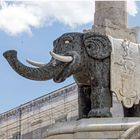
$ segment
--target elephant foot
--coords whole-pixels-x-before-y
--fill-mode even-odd
[[[92,118],[93,117],[100,117],[98,118],[107,117],[112,117],[112,115],[110,111],[110,108],[95,108],[97,109],[93,109],[88,113],[88,117]]]

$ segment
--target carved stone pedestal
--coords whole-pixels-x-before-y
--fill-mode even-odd
[[[110,139],[119,138],[140,138],[140,135],[138,130],[140,130],[139,127],[140,118],[92,118],[88,119],[84,119],[76,121],[67,122],[63,123],[59,123],[54,125],[49,128],[48,127],[47,133],[45,138],[52,139],[102,139],[107,138],[105,139],[112,138]]]

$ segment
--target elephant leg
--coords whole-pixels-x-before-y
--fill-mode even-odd
[[[90,95],[91,91],[91,87],[86,85],[79,85],[78,88],[78,98],[79,112],[79,119],[86,118],[88,117],[88,114],[91,109]]]
[[[90,117],[111,117],[112,115],[110,111],[110,109],[112,105],[112,98],[109,88],[106,88],[94,87],[91,93],[91,110],[88,115]]]
[[[140,117],[140,104],[136,105],[135,105],[131,108],[127,108],[123,106],[124,117]]]
[[[103,60],[99,60],[93,61],[95,62],[90,65],[94,68],[94,71],[92,71],[91,80],[91,96],[90,94],[91,102],[91,110],[88,115],[90,117],[110,117],[112,116],[110,110],[110,109],[112,106],[112,95],[110,89],[110,59],[106,58],[108,59]]]
[[[91,74],[91,96],[90,94],[91,102],[91,110],[88,115],[90,117],[110,117],[112,116],[110,110],[110,109],[112,106],[112,95],[110,89],[110,60],[111,59],[107,58],[103,60],[95,60],[93,61],[95,62],[90,64],[93,69],[94,67],[94,69]]]

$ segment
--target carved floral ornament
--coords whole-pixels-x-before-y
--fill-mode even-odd
[[[116,95],[119,101],[121,101],[124,105],[125,107],[130,108],[134,105],[135,105],[139,104],[140,96],[140,83],[139,85],[140,77],[140,57],[139,44],[136,44],[131,42],[127,40],[117,39],[110,37],[110,39],[112,43],[112,48],[113,50],[111,56],[111,89]]]

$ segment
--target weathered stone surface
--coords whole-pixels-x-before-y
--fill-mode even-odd
[[[56,138],[56,139],[61,138],[78,139],[76,138],[83,139],[81,138],[90,139],[92,138],[95,139],[100,138],[98,139],[109,138],[120,138],[126,130],[127,130],[131,127],[139,123],[140,119],[140,118],[98,118],[94,119],[93,118],[89,119],[82,119],[82,120],[56,124],[48,129],[47,133],[45,138]]]
[[[133,126],[126,131],[125,131],[121,137],[123,139],[140,139],[140,121],[139,123]]]
[[[94,24],[92,28],[93,29],[85,30],[83,31],[88,32],[96,32],[100,33],[104,35],[109,35],[115,38],[127,39],[133,42],[137,43],[138,41],[138,35],[139,29],[136,27],[128,27],[127,22],[127,11],[126,7],[127,5],[127,1],[95,1],[95,11],[94,20]]]
[[[140,77],[140,45],[138,44],[133,43],[129,41],[120,39],[115,39],[111,37],[110,38],[111,44],[112,44],[111,63],[111,91],[115,92],[118,98],[123,104],[125,107],[130,108],[134,105],[135,105],[139,104],[140,96],[140,83],[139,85]]]
[[[127,25],[127,13],[126,4],[128,4],[124,1],[107,1],[109,2],[103,1],[96,1],[95,4],[95,8],[94,21],[94,25],[97,26],[103,26],[107,27],[107,26],[111,28],[114,26],[123,27],[123,28],[125,27],[126,29]],[[106,25],[107,24],[109,25]]]
[[[85,32],[89,32],[93,31],[94,32],[98,32],[104,35],[109,35],[115,38],[126,39],[131,41],[132,42],[138,43],[138,35],[139,29],[137,27],[129,28],[130,27],[126,28],[119,28],[115,26],[112,28],[108,27],[108,25],[105,26],[107,27],[93,26],[93,29],[87,30],[85,30]]]

